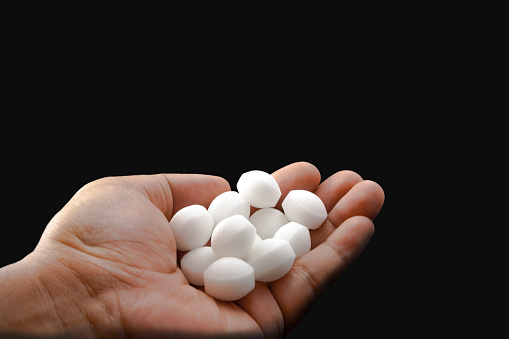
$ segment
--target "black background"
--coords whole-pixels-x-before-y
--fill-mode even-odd
[[[375,220],[375,234],[363,253],[322,295],[289,337],[298,338],[314,333],[319,336],[348,336],[371,333],[407,336],[425,331],[429,323],[445,323],[435,317],[416,318],[416,313],[427,298],[428,277],[422,273],[429,264],[420,260],[421,251],[415,248],[423,232],[423,211],[429,207],[421,192],[436,191],[437,187],[427,177],[440,170],[434,144],[444,128],[444,121],[431,114],[443,112],[438,102],[448,93],[440,84],[449,79],[434,66],[442,61],[405,40],[404,56],[394,47],[401,41],[376,40],[368,49],[349,48],[347,54],[339,53],[326,41],[315,43],[305,56],[297,46],[289,52],[251,54],[248,48],[225,58],[219,46],[194,53],[183,50],[167,52],[158,44],[149,44],[136,51],[130,48],[129,38],[117,45],[117,36],[99,44],[91,42],[83,46],[85,33],[65,39],[31,30],[25,36],[24,44],[17,43],[11,51],[7,70],[4,109],[12,119],[3,125],[3,192],[7,202],[3,209],[7,218],[0,238],[1,266],[20,260],[34,249],[46,225],[80,187],[93,180],[107,176],[165,173],[201,173],[222,176],[229,181],[233,190],[241,173],[254,169],[272,172],[295,161],[307,161],[319,168],[323,180],[339,170],[348,169],[380,184],[386,195],[385,205]]]

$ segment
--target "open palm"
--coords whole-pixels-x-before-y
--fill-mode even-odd
[[[314,166],[308,163],[294,163],[273,173],[281,188],[282,196],[276,208],[281,209],[281,202],[290,190],[301,189],[312,191],[322,199],[329,214],[327,219],[319,229],[311,231],[312,250],[297,260],[288,274],[279,280],[267,284],[256,281],[255,289],[245,297],[235,302],[218,301],[188,283],[177,263],[181,255],[176,249],[175,240],[167,221],[180,209],[191,204],[199,204],[207,207],[218,194],[231,189],[223,178],[203,175],[165,174],[158,175],[104,178],[84,186],[52,220],[46,229],[32,257],[40,262],[52,262],[51,267],[65,267],[57,272],[71,271],[83,292],[91,301],[75,303],[81,305],[79,312],[88,323],[85,327],[95,334],[113,333],[131,336],[153,334],[191,335],[232,333],[265,337],[281,337],[296,325],[326,286],[359,255],[375,230],[372,221],[382,207],[384,195],[380,186],[371,181],[363,181],[359,175],[350,171],[338,172],[320,184],[320,174]],[[66,312],[73,312],[72,305]]]

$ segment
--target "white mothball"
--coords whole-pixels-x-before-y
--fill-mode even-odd
[[[246,218],[241,215],[234,215],[223,220],[217,224],[212,233],[211,240],[211,247],[215,254],[221,257],[231,257],[244,258],[249,252],[255,241],[256,235],[256,229]]]
[[[279,279],[288,273],[296,257],[294,252],[288,241],[280,239],[268,238],[253,246],[246,260],[253,268],[255,273],[255,279],[259,281],[268,282]]]
[[[291,190],[282,203],[282,207],[286,216],[289,221],[293,221],[303,225],[312,230],[320,227],[327,217],[327,211],[321,199],[313,193],[305,190]]]
[[[217,299],[227,301],[231,301],[239,299],[243,297],[255,288],[255,277],[253,268],[247,263],[240,259],[232,257],[224,257],[212,263],[204,272],[204,284],[206,293]]]
[[[197,286],[204,286],[204,280],[203,275],[205,270],[215,261],[220,258],[212,251],[212,248],[208,246],[194,249],[187,253],[183,256],[180,263],[182,271],[189,282]]]
[[[240,195],[246,199],[251,206],[259,208],[266,208],[275,206],[281,196],[281,191],[277,182],[270,174],[259,170],[252,170],[241,175],[237,183],[237,188]]]
[[[311,250],[311,242],[310,233],[308,228],[302,225],[295,222],[291,222],[281,227],[274,235],[274,239],[280,239],[288,241],[294,251],[296,255],[296,259]]]
[[[289,221],[284,214],[280,211],[274,208],[264,208],[255,212],[249,219],[249,220],[255,227],[258,235],[263,239],[271,238],[276,232],[280,227],[288,223]]]
[[[255,237],[255,243],[254,241],[253,246],[262,241],[263,240],[257,233]]]
[[[205,245],[211,237],[211,233],[214,226],[214,221],[212,217],[205,207],[198,205],[190,205],[179,210],[172,218],[169,223],[169,225],[173,232],[176,242],[177,249],[183,251],[188,251]]]
[[[269,174],[262,171],[255,170],[242,174],[237,184],[239,192],[229,191],[218,195],[210,204],[208,210],[198,205],[187,206],[176,213],[169,223],[176,241],[177,249],[189,252],[182,256],[179,265],[188,282],[196,286],[203,286],[206,293],[217,299],[227,301],[237,300],[245,296],[255,288],[255,280],[269,282],[280,279],[288,273],[296,259],[308,252],[311,247],[310,229],[317,229],[327,217],[325,206],[318,196],[309,191],[299,190],[290,191],[282,203],[284,213],[274,208],[281,197],[281,191],[275,179]],[[251,205],[260,209],[250,216]],[[200,247],[205,245],[210,238],[210,247]]]
[[[248,202],[237,192],[233,191],[228,191],[219,195],[213,200],[209,206],[208,211],[212,216],[214,220],[214,225],[216,225],[221,221],[231,216],[238,214],[244,216],[246,219],[249,218],[250,212],[250,206]]]

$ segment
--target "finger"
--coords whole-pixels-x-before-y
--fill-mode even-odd
[[[365,180],[356,185],[338,203],[330,212],[328,217],[332,224],[337,226],[341,225],[344,221],[352,216],[357,215],[365,216],[373,220],[377,215],[381,209],[385,199],[384,191],[379,184],[370,180]]]
[[[320,173],[315,166],[307,162],[297,162],[284,167],[271,174],[276,180],[281,190],[282,194],[278,202],[275,207],[280,210],[282,209],[281,204],[286,197],[289,191],[298,189],[303,190],[314,191],[320,182],[321,178]]]
[[[310,231],[312,248],[316,247],[326,240],[328,236],[332,234],[336,228],[349,218],[356,216],[364,216],[372,220],[374,219],[381,209],[384,202],[385,197],[383,189],[376,183],[369,180],[365,180],[354,185],[336,204],[330,211],[327,218],[324,222],[318,229]]]
[[[356,216],[346,220],[319,246],[296,260],[290,271],[283,278],[268,284],[283,314],[286,333],[295,326],[306,313],[320,294],[364,249],[374,232],[373,222],[369,218],[362,216]]]
[[[256,281],[255,288],[246,296],[234,302],[255,320],[262,330],[265,338],[282,338],[284,331],[284,325],[283,316],[279,307],[271,292],[265,283]]]
[[[323,202],[326,208],[327,212],[330,212],[331,210],[342,197],[356,184],[362,181],[362,177],[358,174],[352,171],[348,170],[344,170],[336,173],[332,175],[319,185],[314,192]]]

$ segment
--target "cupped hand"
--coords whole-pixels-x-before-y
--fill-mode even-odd
[[[220,177],[188,174],[167,174],[104,178],[85,185],[49,223],[36,249],[21,262],[36,278],[49,305],[45,309],[49,321],[54,321],[56,328],[47,328],[48,333],[125,336],[170,334],[177,336],[238,334],[272,338],[281,337],[297,324],[320,294],[362,251],[374,232],[373,220],[383,205],[384,193],[378,184],[361,178],[358,174],[350,171],[339,171],[321,183],[320,173],[312,164],[302,162],[289,165],[273,173],[283,193],[276,207],[281,209],[281,203],[289,190],[302,189],[312,191],[323,200],[329,216],[318,230],[311,230],[312,250],[295,261],[289,273],[279,280],[267,284],[256,281],[255,289],[245,297],[235,302],[218,301],[188,283],[179,267],[175,240],[167,221],[180,209],[193,203],[207,207],[218,194],[230,190],[229,183]],[[22,324],[22,318],[10,324]]]

